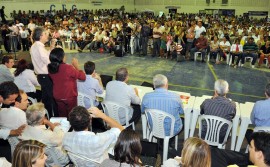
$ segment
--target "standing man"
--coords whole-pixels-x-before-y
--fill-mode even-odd
[[[141,29],[141,33],[142,47],[142,55],[145,56],[147,55],[148,39],[149,41],[150,32],[151,30],[147,22],[145,22],[147,21],[143,22],[143,25]]]
[[[206,33],[206,30],[204,26],[202,26],[202,21],[198,21],[197,25],[195,27],[195,39],[198,39],[203,31],[204,32]]]
[[[3,57],[2,60],[2,64],[0,66],[0,83],[2,83],[8,81],[12,81],[12,82],[14,81],[14,77],[12,73],[11,73],[9,69],[11,69],[12,68],[14,64],[14,60],[12,56],[8,55],[7,55]]]
[[[202,103],[200,107],[201,109],[201,114],[210,115],[220,117],[225,119],[229,121],[233,121],[231,120],[235,117],[236,111],[236,104],[232,101],[230,99],[226,98],[226,94],[228,93],[229,89],[229,85],[227,81],[220,79],[216,81],[214,85],[215,93],[212,99],[207,99]],[[224,139],[225,135],[227,128],[228,127],[222,126],[219,139],[221,143]],[[205,121],[203,124],[202,132],[202,136],[204,137],[206,133],[207,129],[207,126]]]
[[[160,39],[163,33],[161,25],[158,21],[154,29],[153,30],[153,52],[152,57],[160,56],[160,51],[161,39]]]
[[[155,91],[150,93],[145,94],[142,101],[141,109],[142,113],[144,113],[146,109],[156,109],[161,110],[165,112],[174,116],[175,118],[174,134],[178,134],[181,130],[183,126],[182,122],[179,115],[184,113],[183,109],[183,105],[179,95],[175,94],[177,93],[168,92],[168,80],[166,76],[159,74],[158,74],[154,76],[153,80],[153,84],[155,88]],[[170,135],[170,131],[171,121],[170,119],[165,119],[164,121],[165,127],[164,127],[166,135]]]
[[[48,35],[49,35],[47,31],[41,27],[36,27],[33,32],[32,34],[33,44],[31,47],[30,52],[32,61],[34,68],[35,73],[37,74],[37,78],[40,85],[41,85],[42,95],[42,102],[44,103],[45,107],[51,116],[58,116],[58,113],[56,109],[56,104],[53,97],[53,85],[51,80],[48,74],[48,69],[47,67],[50,62],[49,57],[50,51],[46,50],[44,44],[49,41],[48,40]],[[51,43],[50,50],[54,49],[55,47],[55,40],[52,40]]]
[[[5,23],[7,22],[5,18],[6,17],[7,17],[4,12],[5,7],[3,5],[2,8],[0,10],[0,14],[2,21],[2,23],[6,24]]]

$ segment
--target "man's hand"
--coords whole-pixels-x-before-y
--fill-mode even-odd
[[[79,69],[79,66],[78,59],[74,58],[72,60],[72,65],[77,69]]]
[[[139,95],[138,88],[134,88],[135,93],[138,97]]]
[[[10,131],[10,136],[20,136],[25,128],[27,126],[25,124],[21,126],[17,129],[13,130]]]
[[[104,113],[96,107],[91,107],[91,108],[87,110],[90,112],[92,117],[95,118],[102,118],[104,115]]]

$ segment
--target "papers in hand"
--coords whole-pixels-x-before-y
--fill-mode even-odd
[[[67,131],[69,130],[71,126],[69,122],[66,117],[51,117],[50,122],[55,123],[60,123],[60,125],[59,125],[61,129],[65,132],[69,132]]]

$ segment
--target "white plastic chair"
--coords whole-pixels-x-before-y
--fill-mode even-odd
[[[124,126],[125,128],[130,126],[131,125],[132,125],[132,129],[135,130],[135,126],[134,122],[130,123],[129,122],[129,113],[131,109],[130,107],[125,106],[118,104],[114,102],[108,101],[104,101],[101,103],[104,113],[115,120],[119,123],[123,125],[120,120],[119,114],[120,116],[123,111],[125,114],[125,126]]]
[[[97,167],[99,166],[101,162],[99,162],[95,160],[93,160],[87,157],[73,153],[69,151],[67,153],[70,159],[76,167]]]
[[[250,59],[250,66],[252,66],[253,57],[245,57],[245,63],[248,58]]]
[[[145,113],[147,120],[149,128],[150,127],[149,122],[149,118],[148,116],[150,115],[152,122],[152,128],[150,128],[150,133],[149,141],[152,141],[153,136],[157,137],[158,138],[164,139],[163,152],[163,162],[167,160],[168,151],[168,147],[170,138],[175,137],[175,148],[177,151],[178,139],[178,133],[176,136],[174,133],[175,117],[172,115],[160,110],[154,109],[147,109],[146,108]],[[170,135],[168,136],[167,137],[165,131],[164,126],[165,126],[164,123],[165,118],[170,118],[171,120]]]
[[[202,57],[202,53],[200,52],[195,52],[194,55],[194,61],[196,61],[197,57],[200,56]]]
[[[199,118],[199,136],[201,139],[201,134],[203,125],[203,121],[207,122],[206,123],[207,128],[206,133],[204,139],[209,145],[216,146],[219,148],[225,149],[225,147],[227,140],[229,134],[232,127],[232,122],[220,117],[209,115],[200,115]],[[219,141],[220,132],[221,128],[225,125],[228,125],[223,142],[221,144]]]
[[[95,100],[93,99],[89,96],[83,93],[79,92],[78,93],[77,102],[79,107],[80,106],[86,107],[84,100],[86,99],[89,100],[90,104],[90,107],[94,106]]]

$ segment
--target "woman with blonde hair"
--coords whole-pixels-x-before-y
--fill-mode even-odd
[[[192,138],[188,138],[184,143],[184,146],[181,155],[181,157],[178,157],[178,156],[173,159],[170,159],[164,162],[163,167],[200,167],[211,167],[211,154],[209,145],[204,141],[201,139],[194,137],[190,137]]]
[[[47,158],[47,157],[45,154],[45,147],[46,145],[42,143],[35,140],[24,140],[26,141],[22,141],[17,145],[13,154],[12,167],[43,167],[45,166],[45,162]]]

